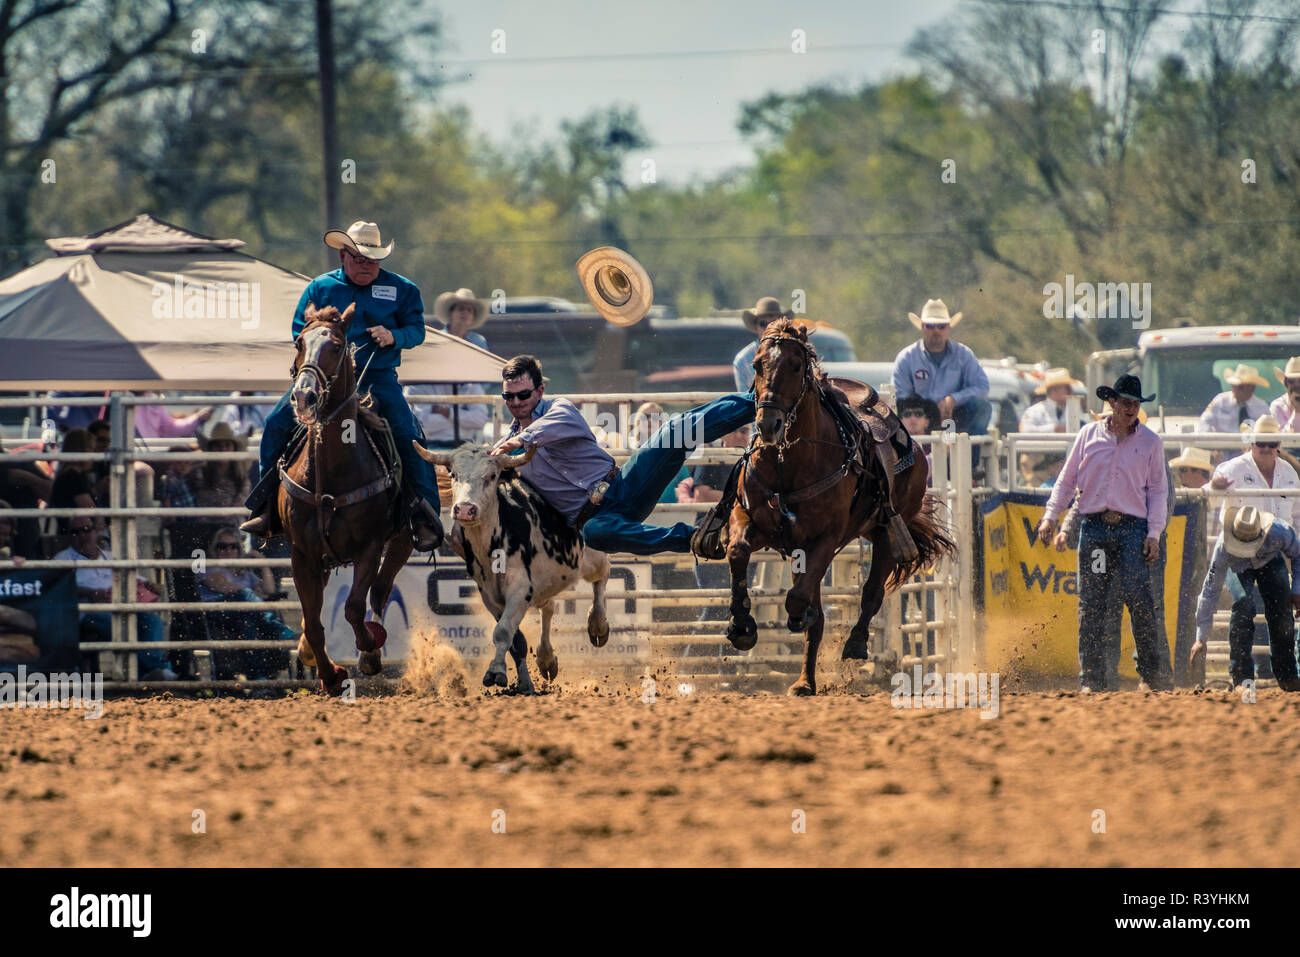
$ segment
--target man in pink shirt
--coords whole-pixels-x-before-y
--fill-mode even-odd
[[[191,414],[183,416],[172,415],[163,405],[140,405],[135,407],[135,427],[138,436],[146,438],[194,437],[199,425],[211,417],[213,411],[211,407],[205,407]],[[156,396],[156,392],[144,392],[144,396]]]
[[[1082,520],[1078,553],[1078,598],[1080,682],[1083,691],[1107,690],[1104,627],[1106,593],[1113,576],[1117,576],[1124,600],[1129,609],[1135,637],[1137,669],[1147,690],[1172,690],[1172,680],[1167,637],[1156,630],[1149,567],[1159,556],[1159,538],[1167,522],[1167,482],[1163,446],[1158,436],[1137,420],[1141,404],[1156,397],[1142,397],[1140,379],[1125,374],[1111,387],[1099,386],[1096,395],[1111,405],[1111,414],[1081,428],[1050,496],[1037,536],[1045,546],[1056,532],[1057,517],[1068,507],[1077,489]]]

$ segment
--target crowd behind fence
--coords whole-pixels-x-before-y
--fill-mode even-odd
[[[256,463],[256,443],[241,452],[169,451],[177,440],[134,438],[134,410],[141,405],[198,406],[215,404],[266,405],[266,396],[167,397],[114,394],[107,398],[60,398],[60,405],[107,405],[111,433],[108,451],[87,453],[44,450],[8,451],[31,444],[29,437],[5,439],[8,463],[43,462],[103,463],[109,467],[108,505],[92,508],[0,508],[0,517],[43,519],[88,517],[105,520],[112,558],[74,562],[40,558],[25,562],[27,569],[104,568],[112,572],[111,600],[94,604],[94,611],[112,615],[111,639],[80,643],[87,654],[112,653],[125,677],[122,687],[138,687],[137,649],[141,648],[138,615],[150,614],[211,616],[239,612],[273,612],[297,622],[299,603],[287,595],[258,602],[179,600],[170,587],[164,601],[141,602],[133,587],[136,573],[173,573],[193,569],[197,554],[166,555],[160,525],[189,521],[236,525],[248,515],[243,507],[170,507],[140,502],[141,484],[135,480],[135,462],[162,468],[176,461]],[[963,551],[956,562],[945,560],[931,575],[919,577],[891,598],[876,620],[881,645],[900,649],[899,661],[972,668],[979,656],[974,614],[971,548],[978,499],[997,490],[1030,490],[1018,481],[1017,457],[1024,452],[1067,452],[1074,435],[1037,433],[971,437],[948,432],[916,437],[923,446],[934,450],[932,482],[948,510]],[[652,400],[669,409],[716,399],[718,393],[570,395],[590,419],[613,416],[619,436],[627,436],[634,406]],[[188,637],[147,643],[157,651],[237,651],[252,647],[291,650],[297,642]],[[725,605],[731,592],[722,587],[677,591],[656,590],[611,592],[611,597],[645,599],[657,604]],[[253,558],[224,558],[204,553],[202,560],[207,568],[272,569],[291,588],[285,554]],[[503,405],[494,395],[410,395],[412,404],[492,404],[491,435],[501,435]],[[788,570],[762,569],[753,597],[756,606],[778,607],[788,583]],[[856,609],[860,585],[832,572],[825,603],[845,616]],[[1221,434],[1164,435],[1166,447],[1188,445],[1241,451],[1241,437]],[[691,521],[710,506],[705,502],[659,504],[649,521]],[[1218,491],[1206,489],[1178,493],[1213,504],[1227,495],[1295,496],[1271,489]],[[688,465],[726,464],[739,458],[739,449],[707,448],[697,451]],[[920,621],[907,620],[901,609],[902,595],[927,595]],[[846,548],[836,568],[856,563],[861,570],[870,556],[869,544]],[[979,447],[988,479],[976,486],[971,480],[969,448]],[[759,566],[782,564],[776,555],[762,552],[754,557]],[[33,400],[4,398],[0,407],[28,407]],[[633,453],[628,447],[608,449],[620,464]],[[647,560],[652,564],[681,562],[682,556],[662,556]],[[1226,661],[1226,653],[1212,647],[1211,663]],[[231,682],[212,677],[206,684],[223,688]],[[296,684],[294,676],[265,683]],[[0,570],[16,567],[13,562],[0,562]],[[763,658],[763,644],[750,655]],[[916,635],[923,637],[918,646],[908,643]]]

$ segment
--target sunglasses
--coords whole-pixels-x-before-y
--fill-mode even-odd
[[[239,544],[234,542],[219,542],[216,546],[216,550],[221,551],[233,549],[237,550],[239,548]]]
[[[900,418],[925,418],[928,416],[925,412],[917,410],[907,410],[900,414]]]
[[[75,534],[81,534],[92,531],[96,528],[93,524],[79,527],[70,527],[69,531]]]
[[[536,389],[529,388],[517,392],[503,391],[501,395],[504,401],[508,402],[515,401],[524,401],[530,398]]]
[[[1264,449],[1280,449],[1280,443],[1258,443],[1254,443],[1257,448]]]

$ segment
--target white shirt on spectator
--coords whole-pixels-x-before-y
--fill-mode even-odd
[[[80,568],[76,570],[77,587],[82,589],[95,590],[110,590],[112,585],[112,569],[100,567],[98,568]],[[53,560],[82,562],[96,560],[88,558],[75,548],[70,546],[53,556]],[[100,547],[98,556],[98,560],[108,560],[112,558],[111,552]]]
[[[1239,406],[1230,390],[1219,394],[1212,400],[1200,416],[1199,431],[1234,433],[1239,432],[1242,421]],[[1253,395],[1246,401],[1246,417],[1244,421],[1252,424],[1259,418],[1269,412],[1269,407],[1263,400]]]
[[[1020,432],[1054,432],[1058,424],[1065,425],[1067,420],[1067,404],[1059,405],[1049,398],[1038,402],[1027,408],[1022,416],[1018,427]]]
[[[452,406],[453,413],[459,417],[459,438],[455,433],[455,420],[453,416],[445,416],[431,411],[431,404],[421,403],[411,403],[411,407],[424,431],[425,437],[429,442],[475,441],[478,432],[486,425],[490,417],[490,407],[485,404],[460,404],[458,414]],[[434,383],[408,385],[403,389],[405,396],[420,395],[453,395],[452,384]],[[470,383],[457,386],[457,392],[461,395],[486,395],[486,389],[482,384]]]
[[[1214,472],[1232,481],[1228,491],[1246,489],[1251,490],[1269,488],[1254,460],[1250,450],[1244,453],[1221,463]],[[1262,511],[1268,511],[1281,520],[1291,524],[1295,498],[1243,496],[1229,496],[1224,501],[1219,517],[1221,523],[1227,507],[1251,505]],[[1289,463],[1279,457],[1275,467],[1272,489],[1300,489],[1300,477]]]

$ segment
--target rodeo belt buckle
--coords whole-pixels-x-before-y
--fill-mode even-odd
[[[1101,517],[1104,522],[1109,525],[1117,525],[1126,517],[1124,513],[1114,510],[1106,510],[1101,513]]]
[[[598,505],[603,499],[611,483],[607,480],[601,480],[594,485],[589,496],[589,500],[592,505]]]

